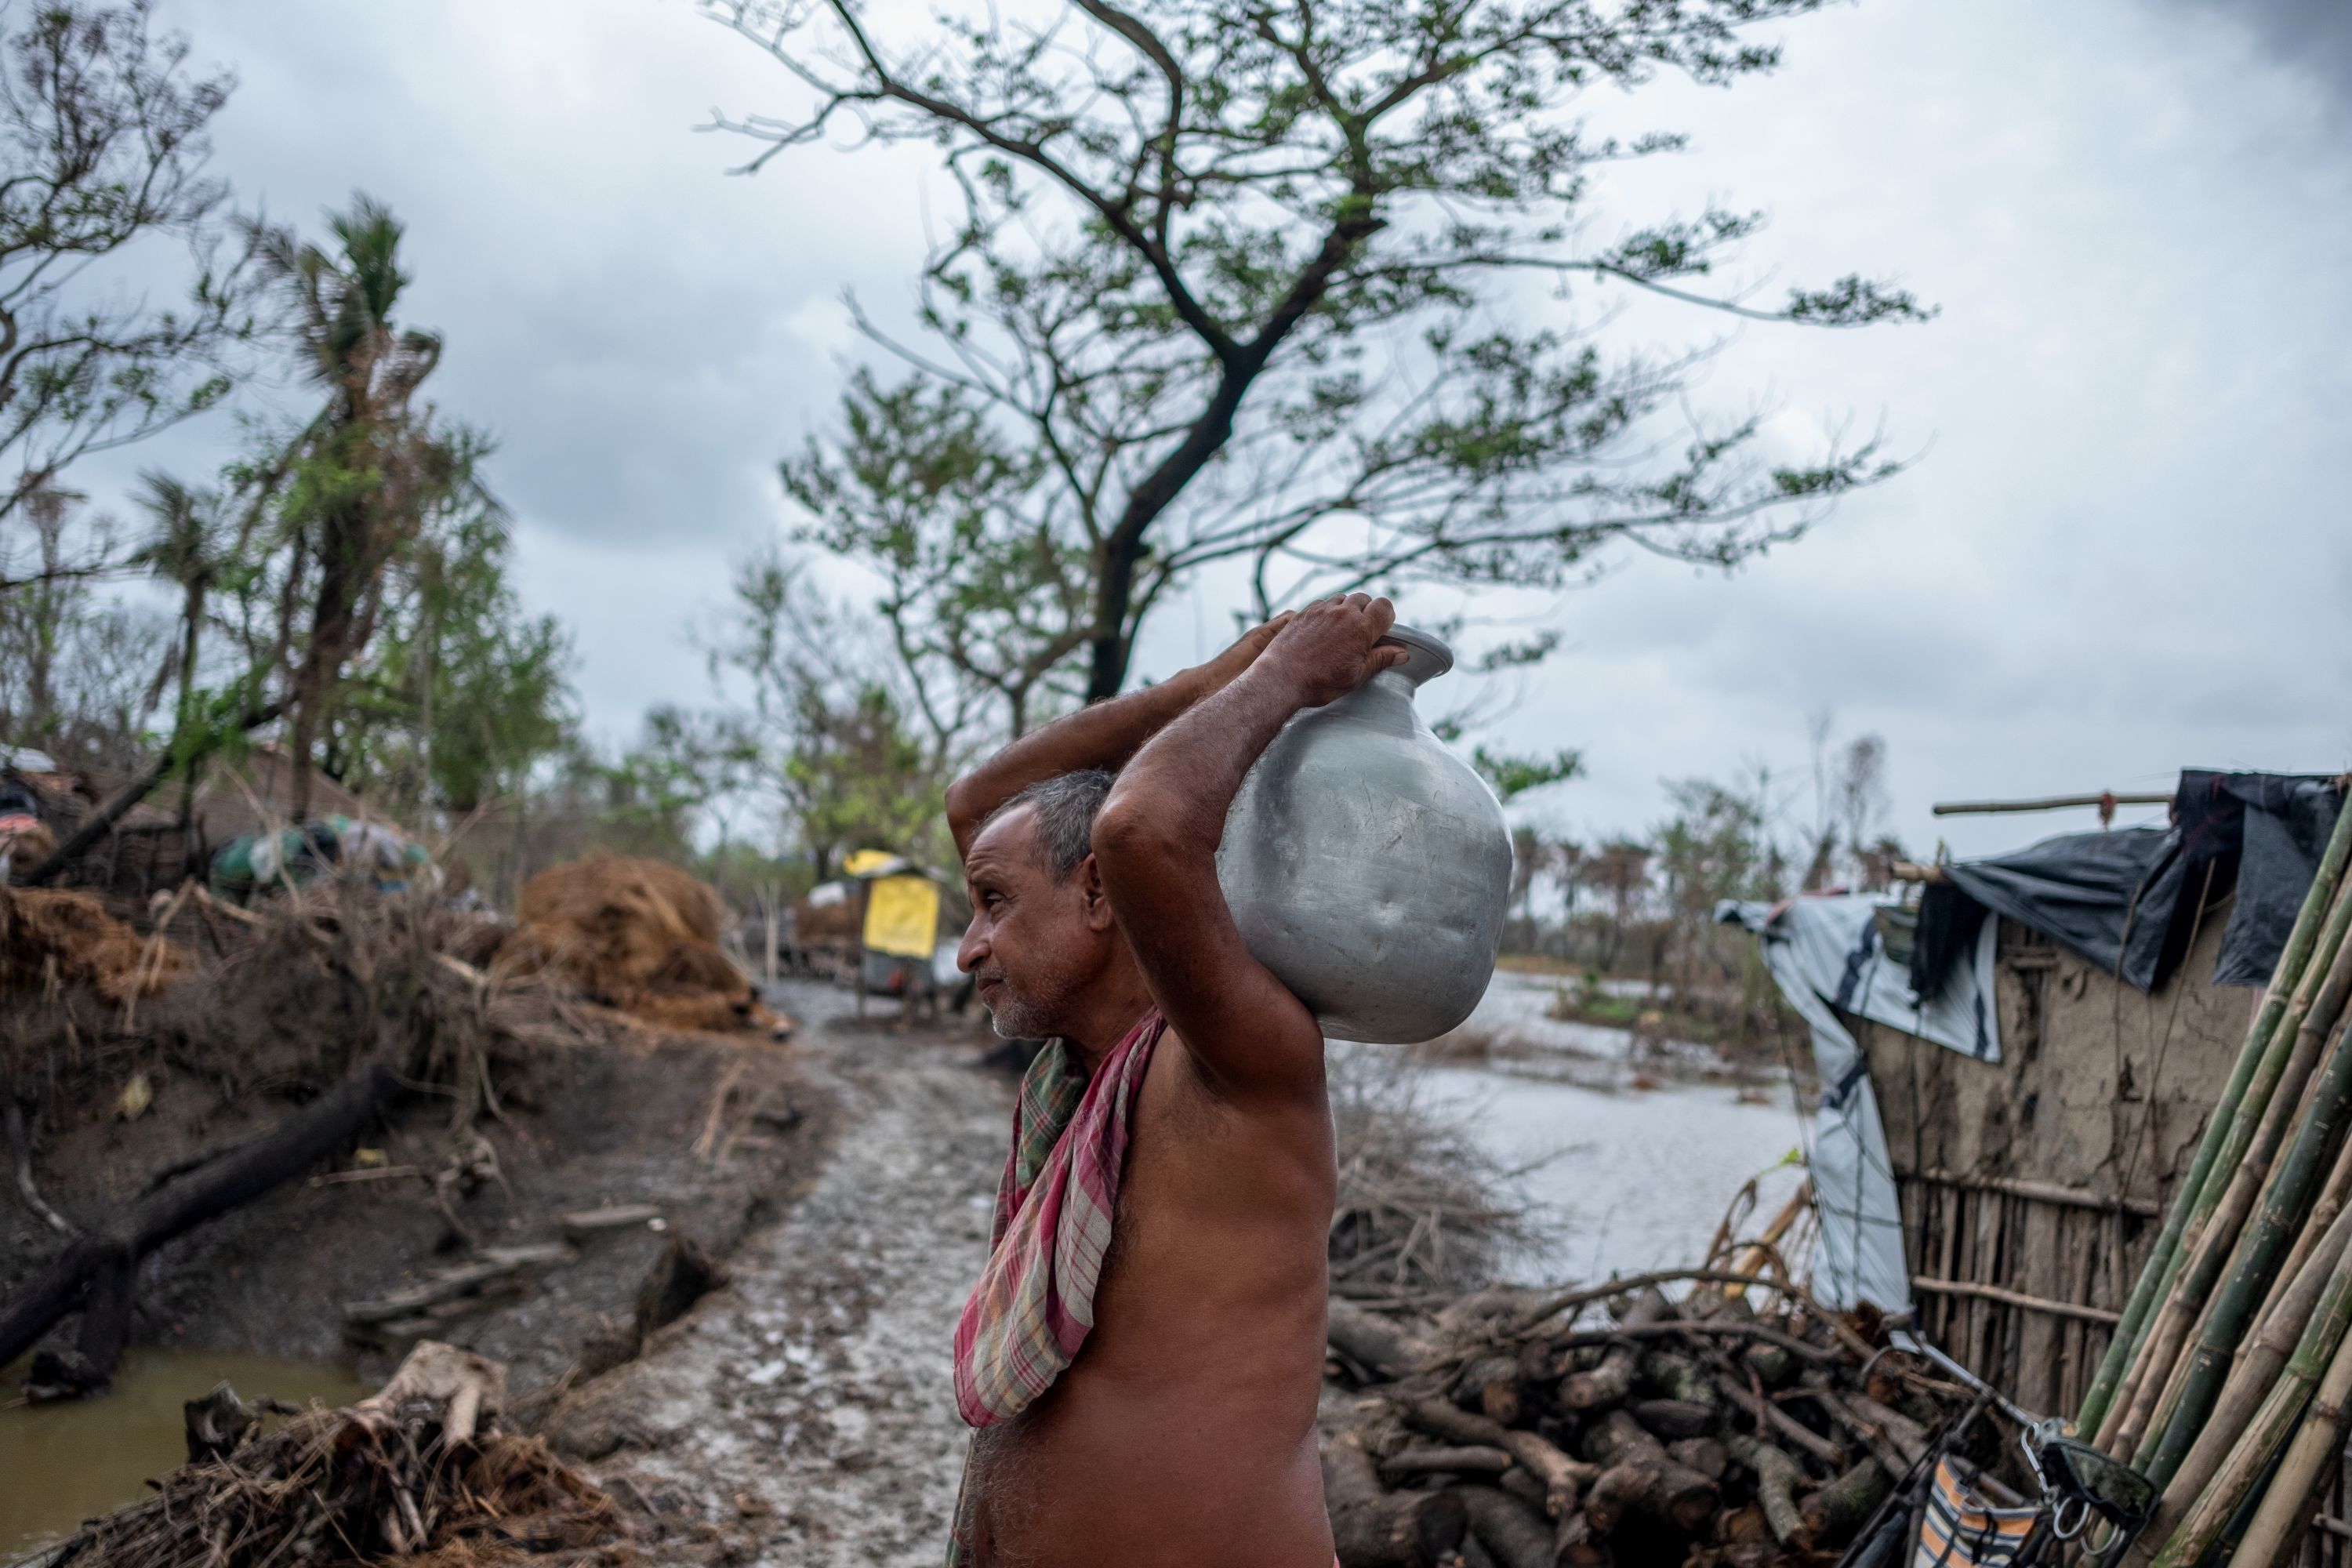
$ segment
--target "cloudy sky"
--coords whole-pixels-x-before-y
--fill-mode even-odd
[[[1788,27],[1788,68],[1727,94],[1669,84],[1592,107],[1611,125],[1686,129],[1692,153],[1629,170],[1600,191],[1601,211],[1633,216],[1719,197],[1773,214],[1747,276],[1777,288],[1860,269],[1896,279],[1943,308],[1930,326],[1843,335],[1746,327],[1710,366],[1696,396],[1719,408],[1765,402],[1785,432],[1883,426],[1917,464],[1794,546],[1727,579],[1642,560],[1566,598],[1481,606],[1559,628],[1566,652],[1519,693],[1509,743],[1582,748],[1591,773],[1530,807],[1558,828],[1605,831],[1654,821],[1664,778],[1764,765],[1801,776],[1813,715],[1889,742],[1894,827],[1917,849],[1992,850],[2087,818],[1931,820],[1928,804],[1951,797],[2166,787],[2183,764],[2299,770],[2352,766],[2352,531],[2346,528],[2344,433],[2352,424],[2352,28],[2327,0],[1865,0]],[[219,124],[217,163],[245,202],[302,222],[363,188],[408,221],[412,319],[448,336],[436,398],[499,437],[494,480],[517,514],[521,591],[575,626],[589,726],[617,739],[652,701],[700,700],[706,681],[686,632],[718,602],[727,566],[786,525],[772,463],[833,407],[856,342],[838,296],[903,300],[944,190],[923,152],[800,151],[753,179],[727,177],[744,146],[692,130],[709,114],[785,103],[776,67],[676,0],[166,0],[163,14],[243,83]],[[1226,617],[1211,604],[1171,605],[1148,637],[1140,668],[1164,674],[1214,640]],[[191,428],[138,458],[201,464],[232,432]],[[1702,324],[1633,310],[1622,330],[1687,337]]]

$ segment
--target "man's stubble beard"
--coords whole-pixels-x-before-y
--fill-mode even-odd
[[[1045,1039],[1060,1036],[1067,994],[1059,992],[1042,997],[1034,997],[1014,990],[1008,981],[1002,985],[996,1004],[990,1008],[992,1028],[1000,1037],[1011,1039]]]

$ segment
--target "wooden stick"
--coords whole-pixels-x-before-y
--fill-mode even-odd
[[[2110,793],[2063,795],[2009,801],[1972,801],[1938,803],[1931,805],[1931,813],[1937,816],[2027,813],[2109,805],[2168,805],[2176,798],[2172,793]]]
[[[2121,1322],[2122,1313],[2085,1305],[2054,1300],[1973,1281],[1949,1280],[1915,1275],[1911,1282],[1915,1288],[1930,1293],[1981,1300],[2101,1325],[2114,1325]]]
[[[1666,1269],[1619,1278],[1599,1285],[1570,1289],[1555,1296],[1521,1316],[1513,1327],[1513,1332],[1524,1334],[1560,1313],[1615,1296],[1634,1293],[1644,1289],[1680,1282],[1759,1285],[1787,1293],[1789,1288],[1776,1281],[1760,1280],[1753,1274],[1726,1269]]]
[[[1832,1350],[1811,1344],[1765,1324],[1737,1321],[1703,1321],[1628,1325],[1576,1332],[1551,1341],[1555,1349],[1573,1349],[1633,1341],[1669,1338],[1680,1336],[1748,1338],[1774,1345],[1801,1359],[1818,1364],[1832,1364],[1843,1359]]]
[[[1997,1193],[2059,1205],[2155,1217],[2163,1212],[2155,1200],[2107,1194],[2057,1184],[2016,1178],[1964,1174],[1939,1169],[1919,1173],[1914,1179],[1936,1184]]]
[[[1722,1392],[1757,1421],[1760,1431],[1768,1427],[1783,1438],[1818,1458],[1832,1470],[1842,1469],[1848,1457],[1841,1447],[1813,1432],[1771,1402],[1759,1399],[1736,1377],[1727,1373],[1718,1374],[1717,1384]]]

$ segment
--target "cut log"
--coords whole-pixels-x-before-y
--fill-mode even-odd
[[[1570,1515],[1561,1521],[1555,1542],[1555,1559],[1561,1568],[1612,1568],[1613,1554],[1606,1540],[1593,1530],[1587,1515],[1580,1510]]]
[[[0,1365],[14,1361],[43,1335],[57,1319],[78,1305],[111,1259],[126,1255],[133,1261],[194,1226],[249,1201],[302,1173],[352,1137],[396,1096],[400,1082],[390,1063],[378,1058],[360,1066],[331,1089],[258,1137],[166,1187],[138,1206],[126,1231],[112,1237],[88,1237],[73,1245],[0,1311]]]
[[[1509,1453],[1499,1447],[1478,1446],[1429,1447],[1407,1448],[1381,1461],[1378,1471],[1384,1481],[1393,1486],[1429,1474],[1448,1474],[1499,1476],[1509,1469],[1514,1462]]]
[[[1591,1484],[1599,1475],[1597,1467],[1575,1460],[1536,1432],[1507,1428],[1482,1415],[1463,1411],[1444,1400],[1427,1398],[1401,1402],[1397,1407],[1408,1425],[1458,1444],[1496,1447],[1505,1450],[1544,1486],[1547,1512],[1556,1519],[1564,1519],[1575,1510],[1581,1489]]]
[[[1711,1481],[1719,1481],[1728,1468],[1729,1462],[1728,1451],[1722,1442],[1711,1436],[1694,1436],[1667,1444],[1667,1452],[1674,1460]]]
[[[1344,1433],[1323,1445],[1321,1458],[1326,1501],[1340,1568],[1437,1568],[1460,1542],[1467,1528],[1467,1510],[1457,1491],[1388,1493],[1382,1490],[1373,1463],[1357,1434]]]
[[[1671,1398],[1712,1410],[1721,1402],[1712,1375],[1688,1356],[1664,1350],[1651,1350],[1642,1359],[1642,1375]]]
[[[1654,1436],[1627,1412],[1619,1409],[1588,1429],[1584,1442],[1586,1457],[1607,1467],[1586,1502],[1588,1513],[1606,1509],[1607,1517],[1595,1517],[1595,1528],[1608,1534],[1622,1516],[1621,1497],[1637,1474],[1642,1486],[1626,1500],[1660,1522],[1686,1534],[1697,1532],[1714,1514],[1720,1498],[1712,1479],[1675,1460]]]
[[[564,1239],[576,1247],[593,1236],[609,1231],[641,1226],[663,1216],[658,1205],[638,1204],[617,1205],[564,1214],[559,1217]]]
[[[1727,1509],[1718,1515],[1716,1526],[1717,1539],[1726,1544],[1759,1542],[1770,1542],[1774,1540],[1763,1509],[1757,1503],[1752,1501],[1738,1510]]]
[[[1633,1390],[1639,1368],[1640,1352],[1632,1342],[1612,1345],[1599,1366],[1588,1372],[1572,1373],[1561,1381],[1559,1402],[1570,1410],[1581,1412],[1603,1409],[1622,1402]],[[1622,1321],[1622,1327],[1638,1328],[1664,1321],[1673,1316],[1673,1307],[1654,1287],[1643,1290],[1628,1309]]]
[[[1891,1479],[1875,1458],[1866,1457],[1801,1502],[1800,1510],[1806,1548],[1816,1551],[1841,1544],[1864,1523],[1891,1489]]]
[[[1516,1358],[1496,1356],[1475,1360],[1466,1365],[1454,1385],[1454,1402],[1466,1409],[1475,1410],[1507,1426],[1517,1426],[1520,1417],[1519,1363]]]
[[[1760,1382],[1767,1387],[1778,1387],[1788,1381],[1793,1363],[1791,1353],[1780,1345],[1757,1342],[1747,1346],[1741,1354],[1745,1364],[1755,1372]]]
[[[1341,1298],[1329,1298],[1327,1311],[1327,1338],[1329,1345],[1382,1378],[1402,1377],[1431,1358],[1433,1348],[1417,1333]]]
[[[1794,1495],[1804,1480],[1798,1466],[1785,1452],[1763,1440],[1749,1436],[1735,1436],[1726,1446],[1732,1458],[1747,1468],[1757,1479],[1756,1500],[1760,1507],[1775,1541],[1786,1546],[1801,1536],[1805,1526]]]
[[[1583,1502],[1583,1513],[1595,1535],[1607,1536],[1644,1500],[1660,1478],[1656,1466],[1633,1461],[1606,1468],[1588,1491]]]
[[[1634,1401],[1626,1407],[1635,1420],[1659,1438],[1669,1441],[1705,1436],[1715,1429],[1719,1412],[1713,1406],[1679,1399],[1650,1399]]]
[[[1556,1550],[1555,1531],[1531,1509],[1513,1496],[1491,1487],[1464,1486],[1454,1489],[1465,1505],[1469,1533],[1486,1551],[1498,1568],[1553,1568]]]

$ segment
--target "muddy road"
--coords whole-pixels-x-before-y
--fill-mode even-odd
[[[814,1177],[775,1197],[782,1216],[745,1238],[727,1261],[730,1282],[650,1341],[640,1357],[570,1393],[542,1428],[558,1447],[584,1460],[625,1499],[698,1524],[727,1542],[736,1561],[817,1568],[891,1568],[940,1562],[965,1443],[949,1381],[953,1322],[985,1253],[990,1209],[1009,1131],[1013,1079],[977,1066],[982,1044],[961,1024],[904,1033],[850,1018],[851,998],[840,991],[789,986],[778,999],[804,1023],[797,1051],[808,1085],[834,1107],[828,1153]]]

